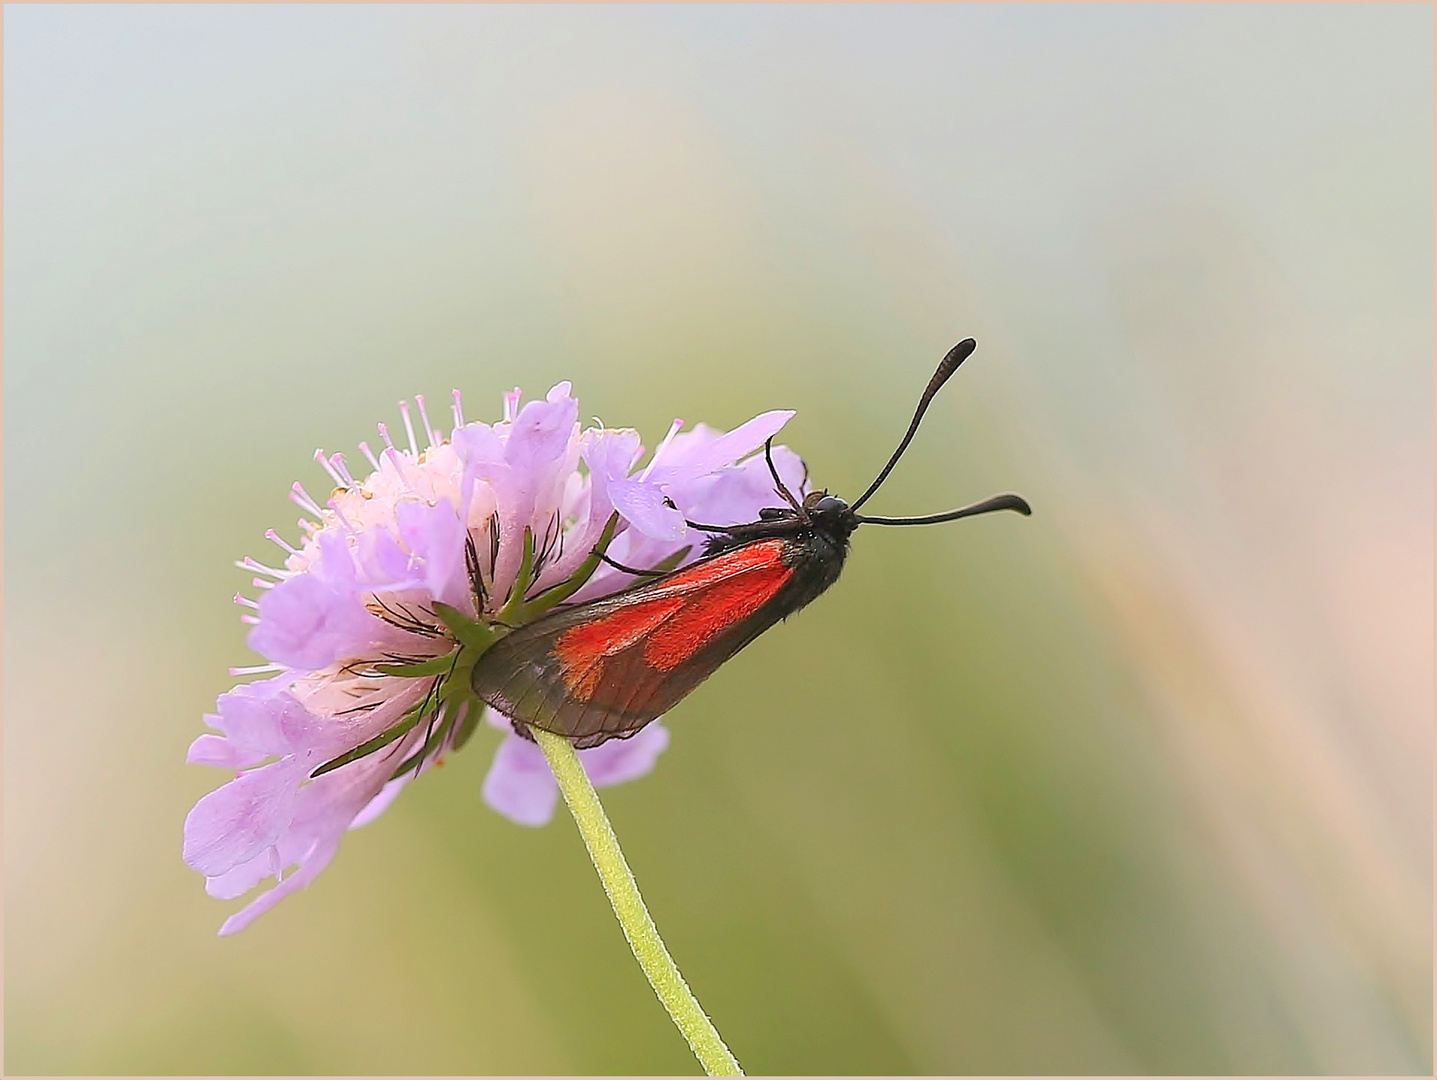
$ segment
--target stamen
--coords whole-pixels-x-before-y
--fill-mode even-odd
[[[391,450],[395,449],[394,444],[389,435],[387,427],[384,423],[380,422],[377,426],[378,431],[386,446]]]
[[[418,447],[407,401],[401,400],[398,404],[402,417],[409,444],[410,452],[417,457],[418,453]]]
[[[234,563],[239,568],[269,575],[277,579],[282,580],[292,576],[293,571],[285,569],[278,569],[267,566],[258,562],[250,556],[246,556],[243,560]]]
[[[640,482],[645,480],[658,462],[661,455],[681,429],[685,422],[680,418],[676,418],[671,425],[669,431],[654,452],[650,461],[639,477]]]
[[[252,584],[256,587],[264,589],[271,589],[277,584],[274,582],[259,578],[252,579]]]
[[[311,536],[320,531],[321,527],[319,524],[304,518],[297,520],[297,526]]]
[[[400,480],[408,491],[412,492],[414,488],[406,474],[404,467],[403,460],[399,451],[391,445],[382,452],[384,456],[393,466]]]
[[[343,456],[341,453],[336,453],[330,460],[331,463],[343,478],[347,487],[353,487],[358,485],[348,469]]]
[[[335,499],[331,498],[327,505],[332,510],[347,532],[354,533],[359,532],[343,513]]]
[[[285,541],[274,529],[266,530],[265,537],[273,542],[284,550],[289,554],[297,554],[298,550]]]
[[[415,399],[426,434],[429,449],[439,445],[428,417],[424,398],[422,394],[416,394]]]
[[[323,517],[323,512],[319,506],[307,492],[300,482],[296,481],[292,486],[290,496],[291,500],[304,509],[309,511],[318,517]]]
[[[464,426],[462,407],[461,393],[457,388],[452,391],[453,402],[452,405],[452,412],[456,430]]]
[[[250,625],[258,625],[261,620],[257,617],[245,614],[240,616],[240,621],[245,624]]]
[[[314,454],[314,458],[326,471],[335,483],[336,486],[342,487],[347,486],[344,482],[343,478],[328,460],[322,449],[317,449]]]
[[[258,610],[259,606],[257,602],[237,592],[232,599],[235,604],[249,607]]]
[[[234,677],[257,674],[280,672],[288,670],[284,665],[273,663],[248,667],[233,667],[229,669],[229,674]]]
[[[504,420],[511,423],[515,418],[517,414],[519,404],[522,397],[522,389],[517,387],[512,391],[504,394]]]
[[[361,451],[365,456],[373,469],[377,471],[380,467],[378,460],[366,442],[360,442],[359,447]]]

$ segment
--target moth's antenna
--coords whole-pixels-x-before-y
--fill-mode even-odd
[[[922,395],[913,418],[905,435],[890,459],[869,487],[849,508],[855,511],[874,494],[889,474],[910,443],[932,399],[958,368],[976,350],[976,341],[970,337],[956,344],[944,358],[938,367]]]
[[[998,495],[974,504],[950,511],[917,517],[899,518],[855,516],[859,524],[900,525],[918,525],[939,523],[1001,510],[1013,510],[1025,516],[1032,515],[1031,506],[1020,496],[1012,493]]]

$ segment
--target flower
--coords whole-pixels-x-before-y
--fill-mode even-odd
[[[590,554],[601,545],[618,564],[677,567],[700,556],[702,535],[686,527],[685,519],[721,524],[753,520],[774,501],[773,480],[759,450],[794,414],[768,411],[725,434],[702,424],[685,433],[677,420],[644,468],[634,471],[644,453],[637,431],[580,426],[569,383],[559,383],[543,400],[523,403],[519,389],[505,396],[502,422],[465,422],[457,390],[449,434],[432,427],[423,398],[415,396],[426,444],[420,449],[408,405],[399,404],[409,448],[397,448],[381,423],[382,452],[359,445],[373,471],[356,481],[342,455],[315,454],[336,486],[322,507],[296,482],[290,497],[306,511],[298,548],[267,532],[286,553],[281,567],[269,567],[249,557],[236,565],[253,572],[260,598],[234,597],[251,609],[248,645],[270,662],[233,675],[269,675],[222,694],[188,760],[235,771],[235,778],[199,800],[185,820],[183,858],[207,878],[207,892],[224,900],[240,897],[272,875],[278,883],[224,923],[220,934],[236,933],[285,896],[308,885],[332,860],[344,831],[374,820],[423,769],[468,742],[486,711],[491,725],[506,729],[482,789],[489,805],[519,824],[541,826],[553,815],[558,790],[541,751],[471,694],[467,672],[500,631],[489,621],[499,612],[506,627],[536,617],[561,598],[581,602],[628,587],[633,577]],[[579,752],[595,785],[619,784],[649,773],[670,739],[659,721],[632,736]],[[796,454],[774,446],[773,460],[787,487],[803,492],[806,473]]]

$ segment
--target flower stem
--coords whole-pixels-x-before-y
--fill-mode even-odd
[[[742,1070],[690,990],[666,948],[648,911],[607,817],[571,743],[563,737],[531,727],[532,733],[544,752],[577,825],[625,936],[653,989],[709,1076],[743,1076]]]

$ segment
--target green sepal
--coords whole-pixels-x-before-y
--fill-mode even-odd
[[[415,678],[447,674],[454,665],[454,651],[422,661],[386,663],[377,663],[372,666],[380,675],[407,678]]]
[[[461,645],[482,651],[494,643],[498,636],[493,628],[486,623],[472,618],[457,608],[436,600],[432,606],[435,614]]]
[[[609,518],[593,551],[566,580],[546,590],[520,608],[518,622],[523,623],[531,621],[570,597],[586,584],[601,563],[601,556],[606,553],[617,529],[619,516],[616,511]]]
[[[484,709],[484,703],[480,701],[472,701],[463,718],[457,725],[452,748],[457,751],[463,747],[476,731]]]
[[[452,708],[445,711],[444,717],[426,739],[423,745],[399,766],[390,777],[391,780],[397,779],[409,772],[417,770],[433,749],[442,745],[453,722],[455,712]]]
[[[521,622],[520,614],[524,609],[524,597],[533,579],[535,552],[535,541],[532,528],[526,526],[523,535],[523,548],[521,562],[507,602],[497,617],[498,621],[512,625]]]
[[[423,702],[409,710],[397,724],[347,752],[318,767],[310,774],[310,778],[316,778],[324,774],[375,752],[400,738],[416,726],[423,714]]]

